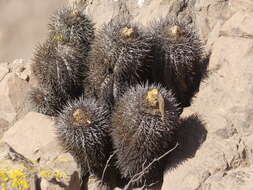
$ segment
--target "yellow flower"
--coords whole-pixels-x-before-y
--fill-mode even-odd
[[[54,177],[58,180],[60,180],[68,177],[67,176],[64,172],[58,172],[60,171],[56,172],[55,173]]]
[[[5,182],[4,181],[1,185],[1,190],[7,190],[7,183]]]
[[[153,89],[149,91],[148,91],[146,99],[151,105],[156,105],[158,101],[158,90],[157,89]]]
[[[45,177],[44,178],[48,179],[52,178],[53,174],[53,172],[49,170],[43,169],[43,170],[39,172],[41,173],[39,173],[41,177]]]
[[[25,190],[30,188],[29,182],[25,173],[25,169],[24,168],[20,168],[18,169],[11,169],[8,173],[8,177],[10,178],[11,182],[11,186],[17,188],[19,190]]]
[[[70,162],[70,159],[68,158],[58,158],[54,161],[59,162]]]
[[[2,170],[0,170],[0,181],[4,181],[5,182],[9,181],[9,178],[6,172]]]
[[[61,34],[56,34],[53,36],[53,40],[58,41],[62,41],[64,38],[65,37]]]
[[[64,172],[57,171],[53,171],[46,169],[44,169],[39,173],[41,177],[43,177],[47,179],[56,178],[58,180],[60,180],[68,177],[67,176]]]

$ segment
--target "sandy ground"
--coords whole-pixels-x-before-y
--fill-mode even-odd
[[[23,58],[28,61],[32,57],[32,53],[35,46],[46,38],[47,34],[47,24],[50,16],[58,7],[62,7],[66,1],[62,0],[0,0],[0,62],[4,62],[6,61],[10,62],[18,58]]]

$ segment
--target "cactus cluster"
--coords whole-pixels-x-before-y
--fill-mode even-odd
[[[34,100],[37,100],[36,93],[31,92],[29,98],[30,101],[33,107],[45,114],[55,116],[62,110],[64,105],[70,100],[81,96],[84,90],[84,86],[83,82],[87,75],[88,65],[87,57],[91,47],[91,43],[94,38],[94,28],[89,18],[78,9],[70,8],[65,8],[57,11],[52,17],[49,24],[49,37],[45,42],[39,45],[35,51],[33,58],[32,71],[39,84],[39,88],[51,95],[43,99],[39,103]]]
[[[95,35],[94,26],[88,17],[79,9],[62,8],[53,15],[49,25],[49,38],[36,49],[32,66],[32,70],[39,83],[39,87],[32,90],[29,96],[30,102],[37,111],[47,115],[54,116],[57,136],[61,144],[67,152],[71,153],[80,167],[82,176],[94,175],[100,182],[99,189],[112,190],[116,187],[124,187],[147,186],[152,189],[151,184],[162,181],[162,176],[166,162],[166,156],[162,156],[175,147],[177,141],[175,132],[181,128],[181,120],[180,115],[184,107],[190,106],[192,98],[198,91],[200,83],[207,74],[207,62],[203,52],[203,46],[196,31],[191,27],[180,21],[170,18],[166,18],[150,23],[150,27],[144,28],[127,18],[123,17],[112,18],[109,22],[98,28]],[[133,180],[139,174],[143,175]]]
[[[153,45],[152,50],[155,63],[153,69],[153,80],[159,82],[169,89],[172,89],[174,93],[182,107],[187,107],[191,105],[191,101],[193,96],[198,92],[201,81],[206,77],[207,73],[207,56],[204,55],[203,50],[203,46],[196,31],[193,28],[193,27],[183,21],[175,20],[176,19],[163,18],[152,23],[150,31],[153,41]]]

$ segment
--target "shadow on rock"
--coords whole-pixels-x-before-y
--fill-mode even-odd
[[[195,154],[200,147],[203,142],[205,141],[207,133],[204,122],[195,114],[194,114],[190,116],[181,120],[181,126],[177,131],[176,133],[179,145],[170,155],[167,162],[167,170],[169,170],[177,167],[179,164],[188,159],[194,157]]]

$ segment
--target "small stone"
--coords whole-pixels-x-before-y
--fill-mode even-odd
[[[10,70],[9,69],[5,67],[0,65],[0,81],[2,81],[7,74],[7,72],[8,74]]]

